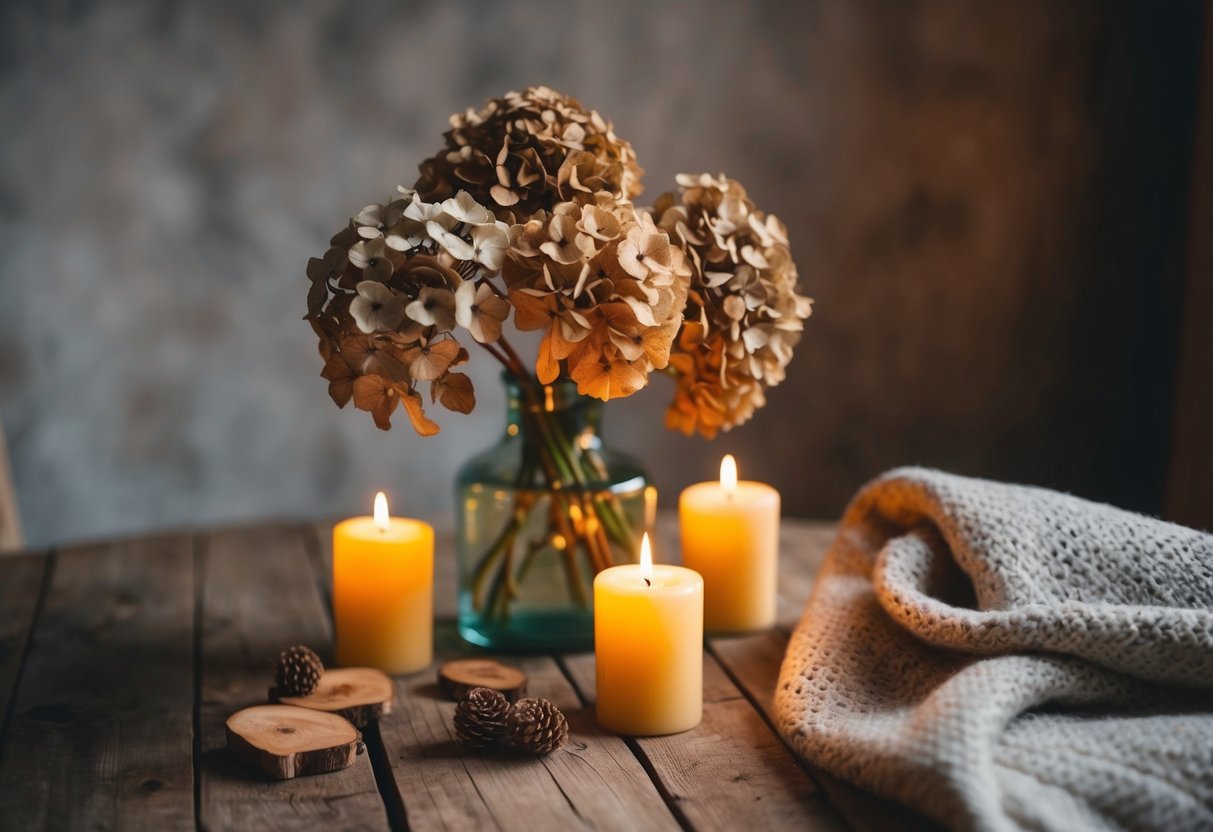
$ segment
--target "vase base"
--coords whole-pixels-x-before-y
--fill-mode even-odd
[[[499,651],[523,653],[584,652],[593,650],[593,613],[583,610],[540,613],[514,613],[507,623],[486,622],[478,615],[462,615],[458,621],[458,630],[461,637],[470,644]]]

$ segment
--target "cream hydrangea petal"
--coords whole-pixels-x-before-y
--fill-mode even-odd
[[[431,220],[426,223],[426,230],[430,237],[436,242],[448,253],[457,260],[472,260],[474,256],[474,251],[470,243],[459,236],[449,231],[436,221]]]
[[[417,299],[408,304],[405,311],[409,318],[424,325],[436,327],[439,332],[446,332],[454,328],[456,322],[455,313],[455,294],[452,290],[433,287],[425,287],[420,290]]]
[[[509,233],[508,226],[500,221],[475,226],[471,231],[472,241],[471,245],[474,260],[491,271],[498,271],[502,268],[509,245]]]
[[[456,303],[455,310],[456,321],[459,326],[470,329],[474,318],[473,307],[475,303],[476,290],[473,282],[467,280],[455,291],[455,299]]]
[[[478,203],[468,191],[462,189],[452,198],[445,200],[440,204],[442,212],[462,223],[475,224],[491,223],[496,219],[492,212],[487,208]]]
[[[403,304],[399,297],[384,284],[373,281],[362,281],[357,286],[357,296],[350,302],[350,313],[360,331],[368,334],[379,331],[391,331],[396,329],[403,320],[405,312]]]

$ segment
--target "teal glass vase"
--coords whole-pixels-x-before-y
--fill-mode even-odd
[[[597,572],[614,564],[636,561],[640,538],[655,510],[656,494],[639,462],[604,446],[601,435],[602,401],[578,395],[574,383],[562,380],[550,386],[506,374],[506,426],[497,444],[466,462],[457,474],[458,631],[468,643],[509,652],[587,651],[593,644],[592,581]]]

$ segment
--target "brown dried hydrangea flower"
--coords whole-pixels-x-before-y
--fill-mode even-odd
[[[420,164],[421,175],[415,186],[422,199],[433,202],[443,200],[462,190],[507,222],[525,222],[540,210],[551,211],[557,203],[566,201],[591,202],[595,193],[603,190],[619,201],[628,201],[641,192],[641,171],[631,144],[615,135],[611,124],[594,111],[585,109],[577,100],[541,85],[489,100],[484,108],[452,116],[444,150]]]
[[[681,325],[690,270],[683,253],[647,214],[639,213],[628,203],[619,203],[608,193],[599,193],[591,203],[564,202],[511,229],[511,250],[503,271],[519,330],[544,330],[535,368],[539,382],[549,384],[561,374],[561,361],[582,394],[605,400],[630,395],[646,385],[649,373],[667,367],[672,343]]]
[[[508,301],[494,293],[486,277],[500,269],[509,240],[508,227],[464,192],[441,203],[424,203],[410,190],[402,189],[388,203],[369,205],[352,218],[347,228],[335,235],[325,256],[309,260],[307,272],[311,282],[307,317],[320,339],[320,352],[325,364],[322,375],[329,383],[330,397],[342,408],[351,400],[357,408],[371,413],[377,426],[386,431],[397,405],[403,405],[415,430],[424,436],[438,433],[438,425],[426,416],[417,383],[430,382],[430,399],[458,412],[470,412],[476,402],[470,377],[452,370],[470,357],[453,335],[460,325],[481,344],[496,341],[509,311]]]
[[[812,299],[796,293],[797,271],[790,254],[785,226],[775,217],[757,210],[740,184],[723,176],[683,174],[677,177],[680,192],[663,194],[655,206],[660,225],[683,248],[693,269],[683,326],[669,363],[678,381],[674,400],[667,410],[667,426],[689,435],[696,430],[708,438],[745,422],[765,403],[765,390],[780,383],[811,310]]]

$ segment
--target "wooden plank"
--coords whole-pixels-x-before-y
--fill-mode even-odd
[[[506,660],[528,674],[530,695],[551,699],[567,715],[571,731],[569,744],[545,757],[520,757],[468,751],[457,742],[451,725],[455,704],[439,698],[431,671],[397,680],[398,709],[380,724],[384,746],[407,812],[409,829],[495,829],[528,832],[537,829],[633,829],[676,830],[679,826],[641,765],[623,740],[600,729],[552,658],[536,657]],[[443,641],[453,641],[455,637],[448,624]]]
[[[5,728],[18,681],[29,638],[29,634],[34,621],[49,561],[44,555],[27,554],[0,559],[0,753],[2,753]]]
[[[622,740],[601,730],[555,662],[548,657],[503,658],[528,674],[529,695],[551,699],[565,714],[570,724],[570,742],[562,749],[543,758],[514,757],[468,751],[456,741],[451,723],[455,705],[439,697],[433,669],[397,680],[397,703],[392,714],[380,723],[377,742],[394,777],[411,830],[477,828],[511,830],[558,828],[599,828],[678,829],[678,825],[637,758]],[[466,655],[484,655],[461,643],[452,624],[456,614],[454,541],[448,529],[437,528],[435,574],[436,655],[439,661]],[[314,524],[313,558],[322,587],[331,586],[331,523]]]
[[[710,640],[711,650],[732,678],[770,723],[774,724],[772,705],[774,689],[788,640],[788,633],[779,630],[754,635]],[[888,829],[913,830],[933,830],[939,827],[903,806],[867,793],[817,768],[809,766],[809,770],[832,804],[853,829],[878,831]]]
[[[191,540],[177,535],[116,544],[75,548],[57,553],[52,578],[28,651],[0,766],[0,816],[8,829],[101,829],[140,828],[166,830],[194,828],[192,749],[194,578]]]
[[[299,527],[254,528],[226,531],[207,538],[203,551],[202,576],[199,821],[204,829],[384,829],[389,825],[367,754],[360,755],[351,769],[324,775],[270,783],[243,769],[226,751],[224,720],[241,707],[266,701],[271,662],[282,648],[297,643],[309,644],[326,658],[331,657],[331,628]]]
[[[690,731],[672,736],[636,739],[635,743],[665,791],[692,828],[706,830],[798,828],[812,830],[831,830],[845,828],[817,787],[751,705],[710,656],[704,656],[704,714],[702,724]],[[592,702],[595,690],[595,663],[591,653],[565,657],[564,663],[586,702]]]
[[[785,520],[781,523],[780,544],[781,557],[778,587],[777,624],[791,628],[800,620],[812,589],[813,582],[828,549],[837,533],[837,523],[817,521]]]
[[[569,720],[570,744],[544,758],[519,758],[467,751],[457,742],[451,724],[456,705],[440,698],[432,670],[397,680],[397,707],[380,725],[379,746],[404,805],[410,830],[437,828],[498,828],[502,830],[534,830],[538,828],[644,828],[648,830],[677,830],[678,825],[652,780],[624,741],[600,729],[554,661],[545,657],[505,660],[528,674],[529,695],[552,700]],[[435,653],[440,661],[463,655],[484,655],[462,643],[453,626],[456,613],[454,540],[448,529],[438,528],[434,556]],[[314,562],[324,589],[331,585],[332,555],[332,523],[314,524]]]
[[[773,631],[743,636],[709,639],[709,649],[731,678],[773,727],[772,701],[790,630],[799,620],[810,593],[815,576],[836,533],[837,524],[795,521],[784,523],[781,536],[779,626]],[[938,827],[905,807],[869,794],[821,770],[810,767],[814,778],[849,825],[860,830],[902,829],[907,830],[930,830]]]

